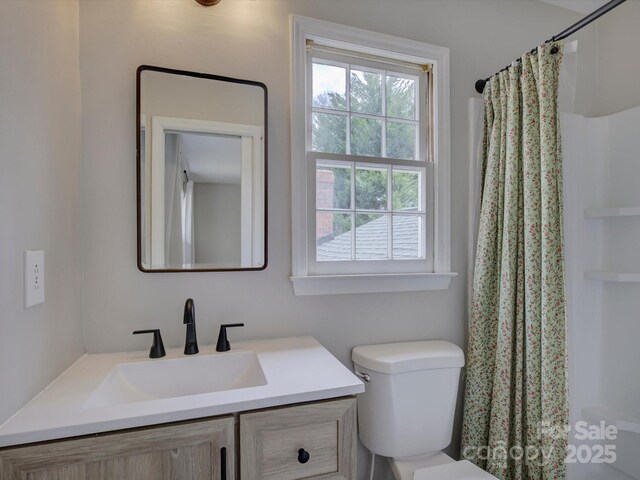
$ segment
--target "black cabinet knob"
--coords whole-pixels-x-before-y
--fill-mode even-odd
[[[302,448],[298,450],[298,459],[299,463],[303,464],[308,462],[310,458],[310,454]]]

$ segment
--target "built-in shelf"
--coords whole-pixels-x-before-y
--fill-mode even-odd
[[[594,208],[585,210],[585,217],[596,219],[624,217],[640,217],[640,205],[633,207]],[[586,271],[584,275],[585,279],[609,282],[640,282],[640,273],[626,272],[602,271]]]
[[[640,216],[640,206],[634,207],[627,207],[605,208],[599,208],[587,209],[585,212],[585,218],[604,218],[625,217]]]
[[[640,273],[625,273],[621,272],[599,271],[586,271],[585,274],[585,278],[591,280],[597,280],[611,282],[640,282]]]

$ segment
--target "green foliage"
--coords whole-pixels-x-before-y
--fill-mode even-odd
[[[334,188],[334,205],[346,205],[351,206],[351,169],[338,168],[333,170],[335,179]],[[351,219],[350,215],[334,215],[334,233],[339,234],[351,230]]]
[[[386,156],[390,158],[405,159],[411,160],[415,159],[415,126],[410,124],[387,121],[387,133],[386,140],[387,154]]]
[[[387,209],[387,170],[358,168],[356,171],[356,189],[355,193],[357,209],[376,210]]]
[[[379,214],[366,214],[358,213],[356,216],[356,228],[357,228],[370,222],[380,218],[383,215]]]
[[[390,117],[415,120],[415,81],[409,79],[391,76],[387,76],[386,80],[387,94],[387,116]]]
[[[314,151],[318,151],[330,153],[346,153],[346,137],[347,117],[343,115],[337,115],[321,113],[314,113],[312,119],[312,147]],[[330,108],[334,109],[344,103],[344,98],[333,93],[324,93],[316,98],[316,103],[325,108]]]
[[[420,186],[419,181],[419,176],[416,172],[398,171],[394,171],[393,176],[393,206],[394,210],[417,210],[419,207],[418,203]]]
[[[366,156],[373,156],[380,157],[382,152],[382,121],[376,119],[357,117],[352,117],[351,122],[351,153],[355,155]]]
[[[380,73],[375,73],[352,70],[350,78],[350,89],[351,111],[374,115],[382,115],[382,77]]]
[[[341,169],[334,169],[335,178],[334,189],[334,205],[346,206],[346,208],[350,208],[351,200],[351,173],[349,169],[339,168]]]
[[[415,120],[415,81],[403,78],[388,76],[386,81],[387,89],[387,116],[390,117]],[[416,137],[416,126],[411,124],[389,121],[387,123],[387,134],[386,139],[387,149],[386,156],[391,158],[406,159],[415,159]]]

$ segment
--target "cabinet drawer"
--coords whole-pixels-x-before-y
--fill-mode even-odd
[[[268,410],[240,415],[241,461],[241,480],[291,480],[321,478],[326,479],[355,479],[356,463],[356,402],[354,398]],[[304,462],[307,453],[309,459]]]

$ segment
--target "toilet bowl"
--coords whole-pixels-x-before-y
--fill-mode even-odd
[[[496,478],[468,461],[456,461],[442,452],[451,442],[460,371],[464,364],[464,355],[459,347],[449,342],[435,340],[361,346],[355,347],[352,352],[352,359],[356,373],[366,380],[365,393],[358,395],[358,422],[360,441],[374,454],[387,457],[396,480],[487,480]]]

